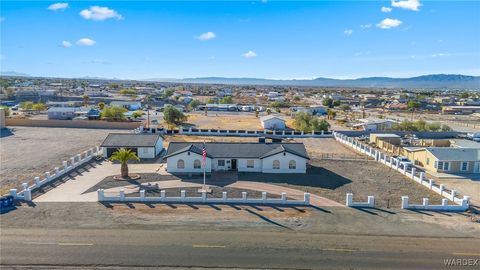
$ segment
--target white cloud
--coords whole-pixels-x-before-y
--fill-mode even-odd
[[[372,24],[364,24],[359,26],[363,29],[367,29],[372,27]]]
[[[84,19],[97,21],[101,21],[114,18],[114,19],[121,20],[123,19],[122,15],[121,15],[116,11],[107,7],[93,6],[92,5],[89,9],[85,9],[80,12],[80,17],[81,15]]]
[[[344,34],[347,35],[351,35],[353,32],[353,30],[351,29],[346,29],[345,31],[344,29]]]
[[[68,41],[62,41],[61,46],[65,48],[68,48],[72,46],[72,43]]]
[[[436,57],[440,57],[449,56],[449,54],[445,53],[434,53],[436,54],[432,54],[431,57],[436,58]]]
[[[205,32],[207,33],[203,33],[196,38],[203,41],[214,39],[216,36],[217,35],[213,32]]]
[[[392,4],[393,7],[396,7],[411,10],[415,11],[419,11],[419,7],[422,6],[422,5],[419,0],[403,0],[395,1],[397,0],[392,0],[391,4]]]
[[[377,24],[377,27],[384,29],[388,29],[397,27],[401,25],[402,23],[403,22],[397,19],[393,19],[387,18],[381,21],[381,22]]]
[[[59,10],[63,10],[69,7],[69,4],[67,3],[56,3],[51,5],[47,8],[50,10],[56,11]]]
[[[244,57],[247,58],[253,58],[257,56],[258,55],[254,52],[250,50],[249,51],[241,55]]]
[[[88,38],[81,38],[83,39],[79,39],[76,43],[77,45],[82,46],[92,46],[97,42],[93,40]]]
[[[387,13],[391,12],[392,10],[392,8],[388,7],[382,7],[381,10],[382,12]]]

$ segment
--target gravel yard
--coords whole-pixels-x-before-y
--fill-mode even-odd
[[[119,130],[89,129],[59,128],[35,127],[10,127],[11,132],[3,131],[0,141],[0,149],[1,163],[0,178],[1,194],[5,193],[11,188],[19,188],[23,182],[32,181],[35,176],[43,176],[44,172],[53,170],[56,167],[62,165],[62,161],[101,143],[109,132],[126,132]]]
[[[424,197],[429,198],[431,203],[440,204],[443,197],[416,183],[397,172],[379,163],[372,161],[323,160],[319,161],[310,161],[313,167],[305,174],[266,174],[244,173],[239,173],[239,180],[265,182],[284,186],[309,192],[345,204],[346,193],[351,192],[354,194],[354,201],[366,201],[368,195],[374,195],[376,200],[376,207],[385,207],[400,208],[401,200],[401,196],[406,195],[410,197],[410,202],[421,204]]]

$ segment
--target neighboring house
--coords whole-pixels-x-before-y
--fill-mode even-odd
[[[309,159],[305,147],[303,143],[237,143],[211,142],[205,143],[206,155],[206,163],[205,172],[220,171],[258,172],[267,173],[305,173],[307,160]],[[196,142],[170,142],[165,158],[167,159],[167,172],[174,173],[203,173],[202,160],[202,154],[203,144]]]
[[[122,107],[130,111],[134,111],[138,110],[142,108],[142,106],[141,102],[135,101],[112,101],[110,104],[110,106],[115,106]]]
[[[463,148],[441,147],[429,147],[425,148],[410,149],[412,150],[409,154],[408,158],[416,163],[416,164],[424,167],[426,171],[435,173],[439,172],[442,173],[480,173],[480,149],[476,148]]]
[[[389,119],[359,119],[358,121],[361,123],[353,124],[352,126],[354,129],[366,131],[381,131],[388,130],[392,129],[393,125],[398,123],[397,121]]]
[[[442,113],[445,114],[467,114],[480,113],[480,106],[443,106],[442,109]]]
[[[84,109],[80,107],[52,107],[47,110],[48,118],[50,120],[71,120],[77,116],[85,113]]]
[[[327,107],[323,106],[313,106],[313,105],[309,107],[303,107],[299,106],[295,107],[290,107],[290,111],[293,113],[300,112],[304,112],[313,115],[326,115],[327,113]]]
[[[83,103],[83,101],[67,101],[55,102],[49,101],[45,104],[49,107],[80,107]]]
[[[138,157],[142,159],[154,158],[159,155],[163,148],[163,137],[158,134],[148,134],[114,133],[110,133],[106,138],[101,145],[103,152],[103,156],[107,158],[111,156],[118,148],[125,148],[130,149],[137,154]]]
[[[261,124],[264,129],[275,130],[282,130],[286,129],[285,120],[277,116],[272,115],[268,115],[260,118]]]

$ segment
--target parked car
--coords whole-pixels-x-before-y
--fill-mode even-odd
[[[412,167],[413,165],[413,164],[407,157],[401,156],[393,156],[394,160],[398,160],[400,169],[401,168],[405,168],[408,169]]]
[[[468,138],[474,141],[480,142],[480,132],[471,132],[473,133],[468,133],[467,135],[467,139]]]

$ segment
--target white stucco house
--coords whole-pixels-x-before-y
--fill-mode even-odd
[[[261,124],[264,129],[275,130],[282,130],[286,129],[285,120],[277,116],[272,115],[268,115],[260,118]]]
[[[309,158],[303,143],[238,143],[216,142],[205,143],[205,148],[207,153],[205,170],[209,173],[213,171],[227,171],[250,172],[275,173],[305,173],[307,161]],[[172,173],[203,173],[202,156],[203,143],[193,142],[171,142],[168,147],[165,157],[167,160],[167,172]]]
[[[103,152],[103,156],[106,158],[110,157],[118,148],[126,148],[130,149],[135,152],[140,159],[149,159],[156,158],[160,154],[163,149],[163,137],[158,134],[142,134],[120,133],[110,133],[106,138],[101,145]]]

